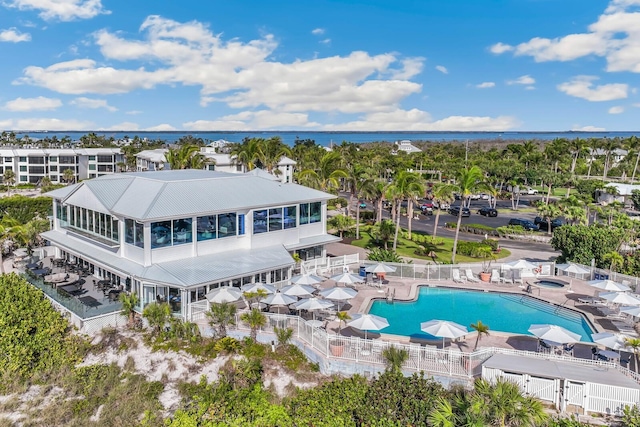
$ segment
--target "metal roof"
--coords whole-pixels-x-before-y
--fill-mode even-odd
[[[76,186],[86,186],[112,214],[143,221],[156,219],[173,218],[218,212],[227,212],[258,207],[276,206],[332,199],[334,195],[295,184],[285,184],[249,174],[238,174],[199,170],[170,170],[164,171],[126,173],[107,175],[82,182]],[[45,194],[63,201],[73,193],[54,190]]]
[[[57,231],[49,231],[41,234],[43,238],[70,252],[89,260],[96,262],[124,274],[133,276],[139,280],[183,287],[193,287],[228,280],[232,278],[248,276],[261,272],[292,266],[295,262],[286,249],[281,245],[256,249],[227,251],[229,252],[201,256],[159,263],[146,267],[92,244]]]
[[[343,240],[339,237],[327,234],[322,235],[318,235],[299,239],[299,243],[290,245],[285,245],[286,249],[291,250],[307,247],[337,242]]]

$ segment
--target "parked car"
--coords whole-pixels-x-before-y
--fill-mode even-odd
[[[421,206],[421,211],[423,215],[433,215],[433,208],[431,207],[425,207],[424,204],[422,208]]]
[[[521,190],[519,191],[521,195],[534,195],[538,194],[538,190],[534,189],[530,187],[524,187],[519,189]]]
[[[525,219],[511,218],[513,219],[510,219],[508,225],[521,226],[526,230],[534,231],[538,231],[539,229],[538,225],[537,225],[533,222],[531,220]]]
[[[391,202],[387,201],[383,201],[383,208],[386,209],[391,209],[392,207],[392,206]]]
[[[425,201],[427,202],[423,202],[420,206],[420,209],[424,210],[425,209],[430,208],[432,209],[434,207],[432,202],[430,201]]]
[[[367,208],[367,206],[366,202],[362,201],[359,202],[359,206],[362,210],[363,209]]]
[[[492,217],[496,217],[498,216],[498,212],[496,209],[489,207],[483,207],[478,210],[478,214],[485,216]]]
[[[455,216],[458,216],[460,212],[460,206],[452,206],[448,208],[448,213]],[[463,207],[461,216],[464,217],[470,217],[470,212],[469,208]]]
[[[537,226],[541,229],[547,230],[548,228],[548,223],[546,219],[538,216],[534,218],[534,224],[539,225]],[[563,218],[556,218],[551,220],[551,228],[552,232],[555,228],[565,225],[565,222]]]
[[[437,203],[439,202],[435,201],[433,203],[433,208],[439,208],[443,210],[449,209],[450,206],[451,205],[445,202]]]

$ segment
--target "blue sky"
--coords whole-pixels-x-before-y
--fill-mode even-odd
[[[488,131],[639,130],[640,103],[640,0],[358,0],[269,0],[180,0],[0,0],[0,130],[220,130],[409,131],[484,130]]]

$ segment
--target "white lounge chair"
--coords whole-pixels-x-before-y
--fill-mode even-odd
[[[500,283],[501,279],[499,272],[497,269],[493,269],[491,273],[490,282],[493,283]]]
[[[513,271],[511,270],[506,270],[502,272],[501,282],[504,283],[509,283],[513,284]]]
[[[468,281],[473,282],[480,282],[480,279],[475,276],[470,268],[466,268],[468,269],[465,269],[465,274]]]
[[[460,275],[460,271],[457,269],[453,269],[452,272],[452,277],[455,283],[463,283],[466,281]]]
[[[524,282],[522,276],[522,270],[518,269],[515,270],[514,269],[512,273],[513,283],[516,284],[520,283],[518,284],[524,285]]]

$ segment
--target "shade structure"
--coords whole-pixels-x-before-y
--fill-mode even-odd
[[[634,317],[640,317],[640,306],[623,306],[618,310],[622,313],[624,313],[630,315]]]
[[[346,285],[364,282],[364,278],[360,276],[350,273],[342,273],[331,277],[331,280],[333,280],[337,283],[341,283]]]
[[[569,263],[565,264],[557,264],[556,267],[557,269],[566,273],[579,274],[581,275],[590,273],[590,270],[573,263]]]
[[[629,337],[623,334],[608,332],[603,332],[601,333],[596,333],[591,335],[593,341],[604,346],[609,348],[613,350],[624,350],[627,346],[626,341]]]
[[[262,290],[268,294],[272,294],[276,291],[274,286],[272,285],[261,283],[253,283],[242,286],[241,288],[243,292],[256,292],[260,290]]]
[[[242,291],[237,288],[229,286],[224,286],[212,290],[208,292],[205,296],[209,302],[214,303],[236,302],[242,298]]]
[[[579,342],[581,340],[581,336],[564,328],[557,325],[547,324],[533,324],[529,327],[528,331],[539,338],[545,340],[563,344]]]
[[[429,334],[443,339],[443,349],[445,344],[445,338],[449,338],[454,339],[465,335],[469,332],[466,327],[457,323],[451,321],[434,319],[426,322],[421,322],[421,330]]]
[[[323,282],[324,278],[308,273],[291,277],[291,283],[295,284],[306,285],[314,285]]]
[[[384,273],[395,272],[396,268],[382,263],[379,263],[371,265],[365,267],[365,272],[372,273]]]
[[[278,306],[287,306],[297,301],[297,297],[287,295],[280,292],[276,292],[264,298],[263,302],[269,305]]]
[[[318,310],[330,308],[334,306],[333,302],[315,297],[310,298],[306,298],[301,300],[294,304],[294,307],[299,310],[316,311]]]
[[[621,292],[609,292],[605,293],[600,293],[599,297],[608,301],[612,303],[633,306],[640,306],[640,297],[635,295]]]
[[[365,333],[365,340],[367,336],[367,331],[378,331],[383,329],[389,326],[387,319],[383,317],[371,314],[353,314],[352,319],[346,324],[349,326],[356,329],[363,330]]]
[[[353,298],[357,295],[357,291],[353,289],[344,287],[332,287],[334,288],[329,288],[322,291],[319,294],[326,299],[338,301],[338,310],[340,310],[342,302]]]
[[[282,292],[286,295],[298,297],[307,297],[317,290],[310,285],[293,284],[282,288]]]
[[[504,264],[505,267],[513,269],[524,269],[533,270],[538,268],[539,266],[538,265],[526,260],[522,259],[518,260],[517,260],[509,262]]]
[[[606,279],[604,280],[594,280],[586,282],[588,285],[597,289],[613,292],[625,292],[630,290],[629,286],[610,280]]]

